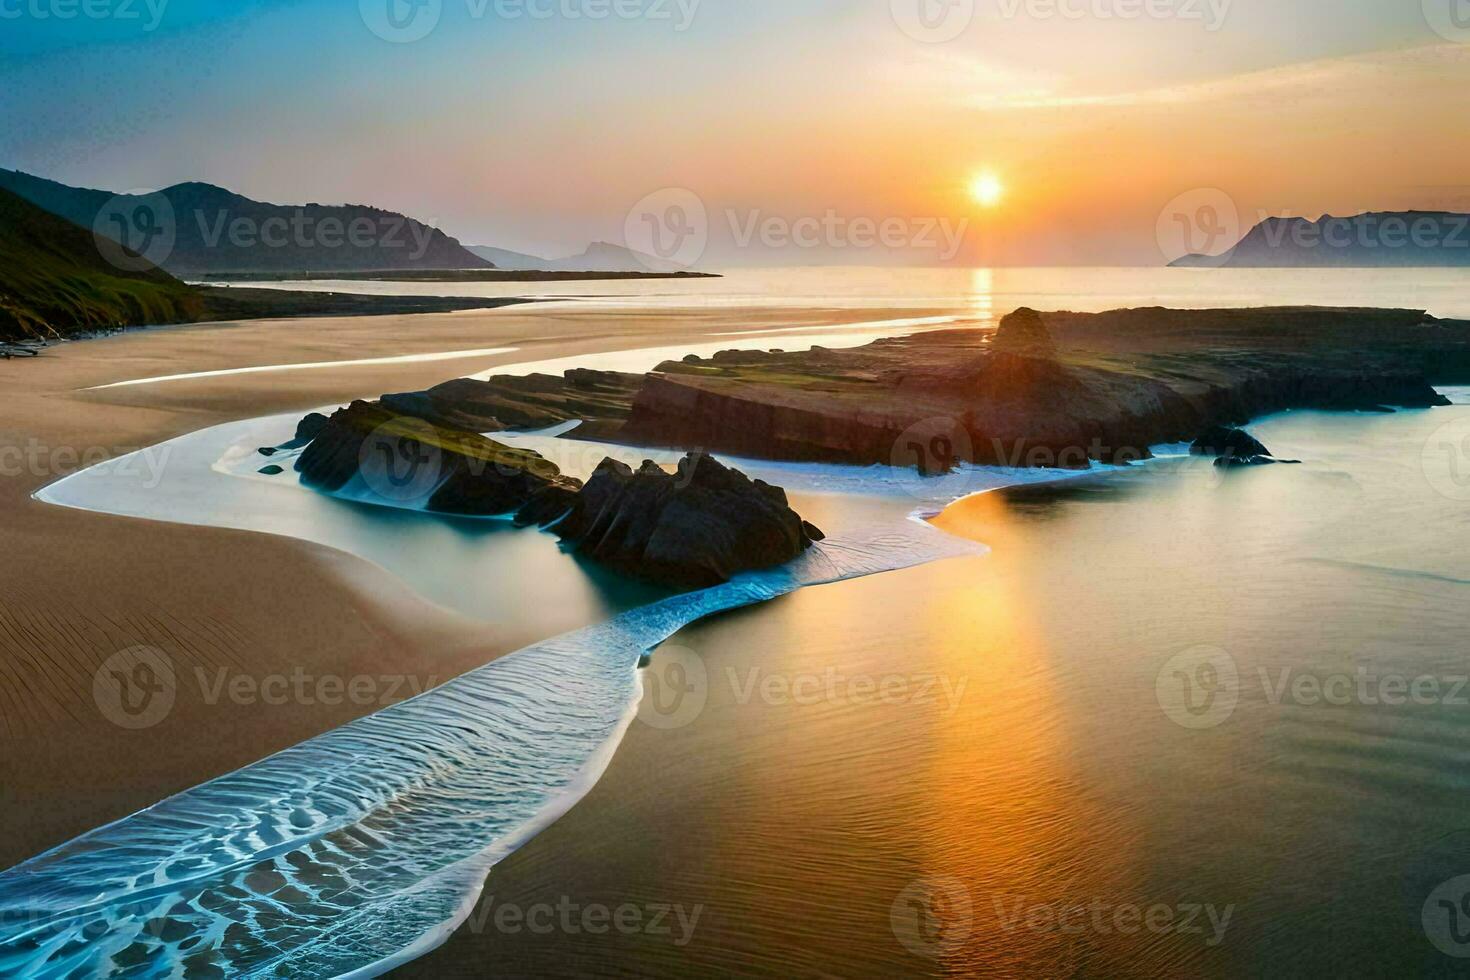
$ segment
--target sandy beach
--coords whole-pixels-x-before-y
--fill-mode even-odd
[[[198,783],[254,761],[543,637],[492,629],[421,599],[380,568],[340,552],[288,538],[103,516],[33,501],[32,493],[80,467],[218,423],[422,387],[505,363],[663,345],[705,334],[803,323],[828,324],[916,314],[912,311],[669,310],[600,312],[558,305],[418,316],[266,321],[158,328],[56,346],[39,358],[0,362],[7,411],[0,425],[0,554],[0,726],[10,747],[0,764],[0,867],[10,865]],[[180,671],[177,698],[165,720],[131,731],[106,717],[94,697],[93,679],[108,657],[141,646],[162,650]],[[233,698],[210,686],[221,673],[251,677],[372,678],[374,686],[354,697]],[[87,391],[89,387],[162,375],[504,347],[517,352],[490,357],[245,374]],[[43,799],[48,817],[36,820],[33,805]]]

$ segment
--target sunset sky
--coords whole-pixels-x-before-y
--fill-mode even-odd
[[[710,243],[703,264],[934,263],[946,257],[930,247],[857,247],[842,238],[853,219],[970,222],[955,264],[1159,264],[1159,218],[1180,195],[1214,188],[1237,208],[1244,231],[1263,212],[1303,215],[1411,208],[1470,209],[1470,22],[1458,32],[1440,0],[1188,0],[973,0],[903,0],[615,0],[636,17],[565,17],[615,5],[613,0],[445,0],[422,39],[392,43],[369,28],[390,0],[168,0],[91,0],[132,6],[138,17],[57,19],[69,0],[0,0],[0,165],[84,185],[134,191],[197,178],[270,201],[370,202],[433,222],[467,243],[566,255],[597,239],[621,241],[630,206],[664,187],[689,188],[707,207]],[[827,219],[819,248],[740,243],[739,228],[762,219]],[[1004,189],[983,206],[971,190],[982,175]],[[952,39],[925,38],[919,3]]]

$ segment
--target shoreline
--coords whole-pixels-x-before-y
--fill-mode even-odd
[[[717,273],[613,271],[599,272],[475,269],[471,270],[404,270],[328,272],[181,272],[179,276],[189,282],[204,285],[219,283],[348,281],[437,283],[490,282],[555,282],[696,279],[717,279],[723,277]]]
[[[1103,474],[1096,472],[1091,472],[1083,471],[1078,473],[1072,477],[1062,477],[1055,481],[1048,481],[1051,482],[1061,482],[1067,479],[1083,478],[1088,477],[1095,477]],[[988,492],[995,489],[1000,489],[1000,487],[993,487],[967,494],[960,498],[955,499],[964,499],[964,497],[975,496]],[[498,662],[504,657],[498,656],[487,662],[488,663]],[[85,394],[85,392],[77,391],[74,390],[72,393],[75,396]],[[416,614],[413,616],[409,617],[414,620],[416,626],[418,625],[417,618]],[[335,384],[344,384],[349,383],[339,380],[334,381]],[[192,386],[192,383],[189,382],[185,382],[185,386]],[[153,525],[157,523],[149,520],[148,524]],[[698,339],[696,336],[695,338],[691,338],[690,343]],[[516,365],[506,365],[507,368],[512,368]],[[415,370],[422,371],[427,369],[419,368]],[[942,533],[937,528],[936,529],[936,533]],[[530,362],[516,362],[519,363],[532,363]],[[636,351],[643,348],[635,348]],[[3,609],[0,609],[0,612],[3,612]],[[518,351],[517,353],[523,353]],[[332,362],[328,362],[329,365]],[[479,652],[483,653],[483,650]],[[448,939],[447,935],[445,938]],[[182,333],[183,331],[179,331]],[[298,541],[298,545],[300,544]]]
[[[624,311],[561,307],[543,314],[535,306],[441,315],[234,322],[118,333],[105,344],[62,344],[26,365],[0,360],[0,382],[9,390],[7,425],[0,432],[0,544],[10,557],[0,574],[0,636],[7,637],[0,667],[0,725],[26,753],[6,753],[0,780],[13,794],[52,800],[53,819],[39,823],[14,806],[0,817],[0,867],[7,867],[187,788],[363,715],[361,706],[207,704],[198,696],[180,696],[166,720],[147,730],[123,731],[98,712],[91,675],[109,655],[143,644],[166,650],[183,669],[227,669],[260,677],[306,669],[319,675],[398,674],[426,680],[455,676],[535,640],[510,623],[491,629],[400,593],[391,577],[342,552],[269,535],[81,512],[40,503],[31,494],[97,459],[115,457],[223,422],[298,411],[406,386],[427,387],[466,372],[430,362],[211,378],[88,392],[95,385],[184,369],[225,370],[266,363],[399,355],[407,344],[432,351],[497,344],[520,352],[482,359],[483,367],[529,357],[555,358],[685,342],[724,331],[770,325],[818,327],[873,317],[872,310],[753,309]]]

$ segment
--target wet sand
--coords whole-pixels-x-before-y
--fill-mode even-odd
[[[311,408],[387,391],[415,389],[506,363],[669,344],[733,330],[871,320],[915,311],[672,310],[607,312],[558,304],[449,314],[232,323],[159,328],[55,346],[38,358],[0,362],[0,556],[0,735],[0,868],[10,865],[183,789],[273,753],[540,638],[465,618],[421,599],[376,566],[337,551],[291,539],[98,515],[54,507],[30,499],[34,491],[88,464],[224,421]],[[160,721],[139,729],[116,723],[94,698],[94,679],[110,657],[138,646],[160,649],[176,669],[175,701]],[[355,360],[502,347],[518,350],[491,357],[231,375],[89,391],[84,389],[138,378],[291,363]],[[221,676],[260,680],[290,678],[293,692],[282,698],[248,686],[240,697],[214,686]],[[369,678],[356,697],[346,696],[327,678]]]

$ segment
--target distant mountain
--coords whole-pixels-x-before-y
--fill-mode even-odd
[[[488,246],[466,246],[467,250],[478,257],[493,264],[497,269],[508,271],[545,271],[552,260],[536,256]]]
[[[1218,255],[1187,255],[1170,263],[1175,267],[1470,267],[1470,215],[1445,212],[1369,212],[1349,217],[1324,216],[1316,221],[1303,218],[1266,218],[1232,248]]]
[[[469,246],[468,250],[481,258],[494,263],[497,268],[510,271],[663,273],[674,273],[688,271],[686,266],[653,257],[626,247],[604,242],[592,243],[582,254],[560,259],[548,259],[486,246]]]
[[[20,172],[0,169],[0,187],[76,224],[118,240],[157,265],[183,276],[223,272],[298,272],[486,269],[494,267],[441,231],[398,213],[360,205],[278,205],[256,201],[207,183],[183,183],[147,195],[115,195],[108,191],[73,187]]]
[[[206,304],[196,291],[133,254],[128,257],[133,268],[123,269],[103,255],[92,232],[40,208],[14,194],[0,188],[0,340],[47,339],[98,329],[156,323],[170,323],[199,318]]]

